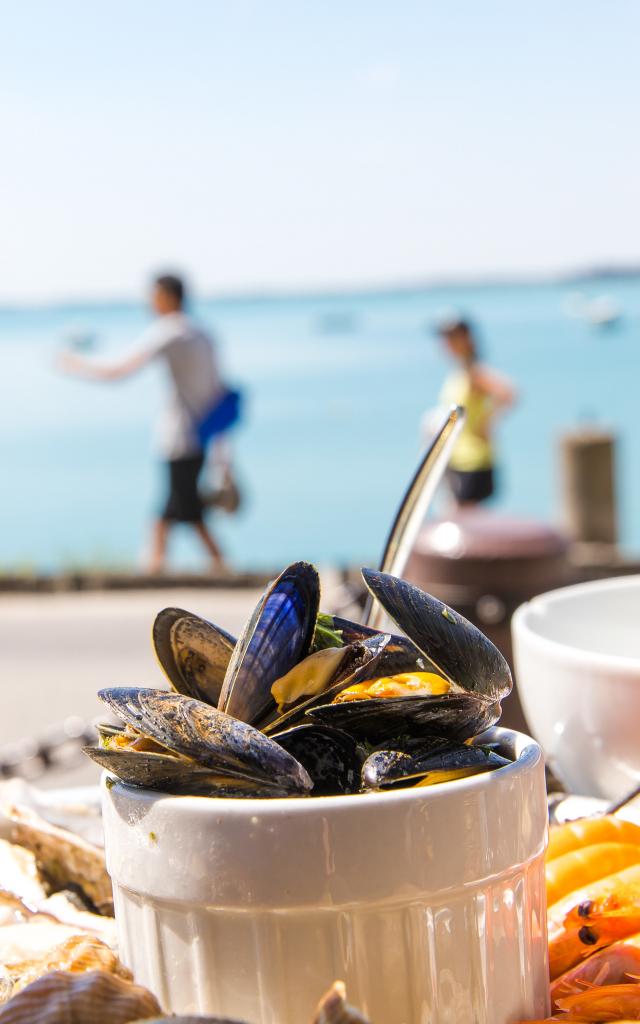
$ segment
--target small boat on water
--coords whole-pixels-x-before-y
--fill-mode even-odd
[[[598,327],[608,327],[617,324],[621,318],[621,312],[614,300],[607,296],[600,296],[589,301],[586,306],[585,317],[591,325]]]
[[[336,310],[322,313],[318,315],[316,323],[317,329],[320,333],[328,334],[349,333],[353,332],[357,327],[356,319],[353,313],[347,310]]]
[[[622,319],[622,310],[611,296],[603,295],[590,297],[581,292],[572,292],[566,298],[564,304],[565,313],[571,317],[582,320],[595,327],[608,327],[616,325]]]

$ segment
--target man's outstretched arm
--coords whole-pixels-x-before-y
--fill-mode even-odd
[[[69,374],[91,380],[108,381],[117,381],[133,375],[146,365],[154,354],[148,351],[141,351],[131,354],[113,362],[103,363],[71,351],[65,351],[57,357],[56,364],[59,369]]]

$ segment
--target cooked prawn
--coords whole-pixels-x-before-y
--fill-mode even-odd
[[[611,815],[599,817],[588,818],[552,827],[550,831],[546,860],[550,861],[571,851],[599,843],[610,842],[640,844],[640,826]]]
[[[603,917],[595,924],[588,924],[579,920],[575,923],[568,920],[564,927],[556,931],[549,939],[549,956],[550,976],[552,981],[601,949],[610,945],[614,942],[631,936],[640,931],[640,916],[637,912],[634,917],[615,916]]]
[[[630,930],[625,930],[624,935],[628,936],[640,931],[640,884],[634,882],[603,894],[592,896],[582,900],[567,913],[564,923],[566,927],[580,924],[598,930],[605,922],[609,931],[615,927],[614,922],[627,929],[631,924],[636,925]]]
[[[560,855],[547,864],[545,869],[546,877],[547,903],[551,906],[575,890],[640,862],[640,844],[606,842],[589,846]]]
[[[605,947],[560,976],[552,983],[551,990],[552,1009],[557,1009],[557,999],[580,991],[588,984],[607,986],[628,983],[640,977],[640,933],[606,947]]]
[[[562,926],[567,915],[575,907],[587,900],[596,901],[610,894],[628,889],[635,886],[640,890],[640,864],[635,864],[623,870],[575,890],[548,908],[548,921],[550,932],[557,928]]]
[[[567,1014],[567,1019],[581,1019],[594,1022],[618,1021],[622,1018],[630,1020],[640,1020],[640,987],[637,983],[606,986],[590,986],[581,992],[559,998],[557,1006]]]

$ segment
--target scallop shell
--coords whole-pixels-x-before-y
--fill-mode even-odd
[[[39,869],[55,890],[78,885],[100,912],[113,916],[113,900],[111,882],[106,870],[104,853],[101,849],[73,834],[46,821],[29,809],[23,807],[11,806],[4,811],[13,823],[12,841],[34,853]]]
[[[132,973],[121,963],[116,955],[108,946],[96,939],[84,936],[74,936],[40,957],[16,962],[5,966],[5,972],[13,987],[9,995],[14,995],[37,979],[56,970],[62,970],[74,973],[79,973],[99,970],[116,975],[128,981],[133,981]]]
[[[346,1004],[346,989],[344,983],[336,980],[331,988],[323,997],[317,1009],[313,1024],[369,1024],[368,1020],[358,1011]],[[2,1020],[0,1016],[0,1024]]]
[[[21,991],[0,1009],[0,1024],[71,1024],[127,1024],[135,1020],[146,1020],[162,1012],[156,1000],[148,990],[104,971],[76,974],[63,971],[55,971],[40,978]]]

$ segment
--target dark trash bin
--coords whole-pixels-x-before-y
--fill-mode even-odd
[[[510,628],[511,616],[518,606],[535,595],[570,582],[567,539],[550,526],[529,520],[510,517],[475,508],[457,512],[448,519],[429,522],[420,533],[403,575],[409,580],[450,605],[483,630],[503,653],[513,668]],[[505,702],[501,724],[509,728],[528,730],[515,687],[514,692]]]

